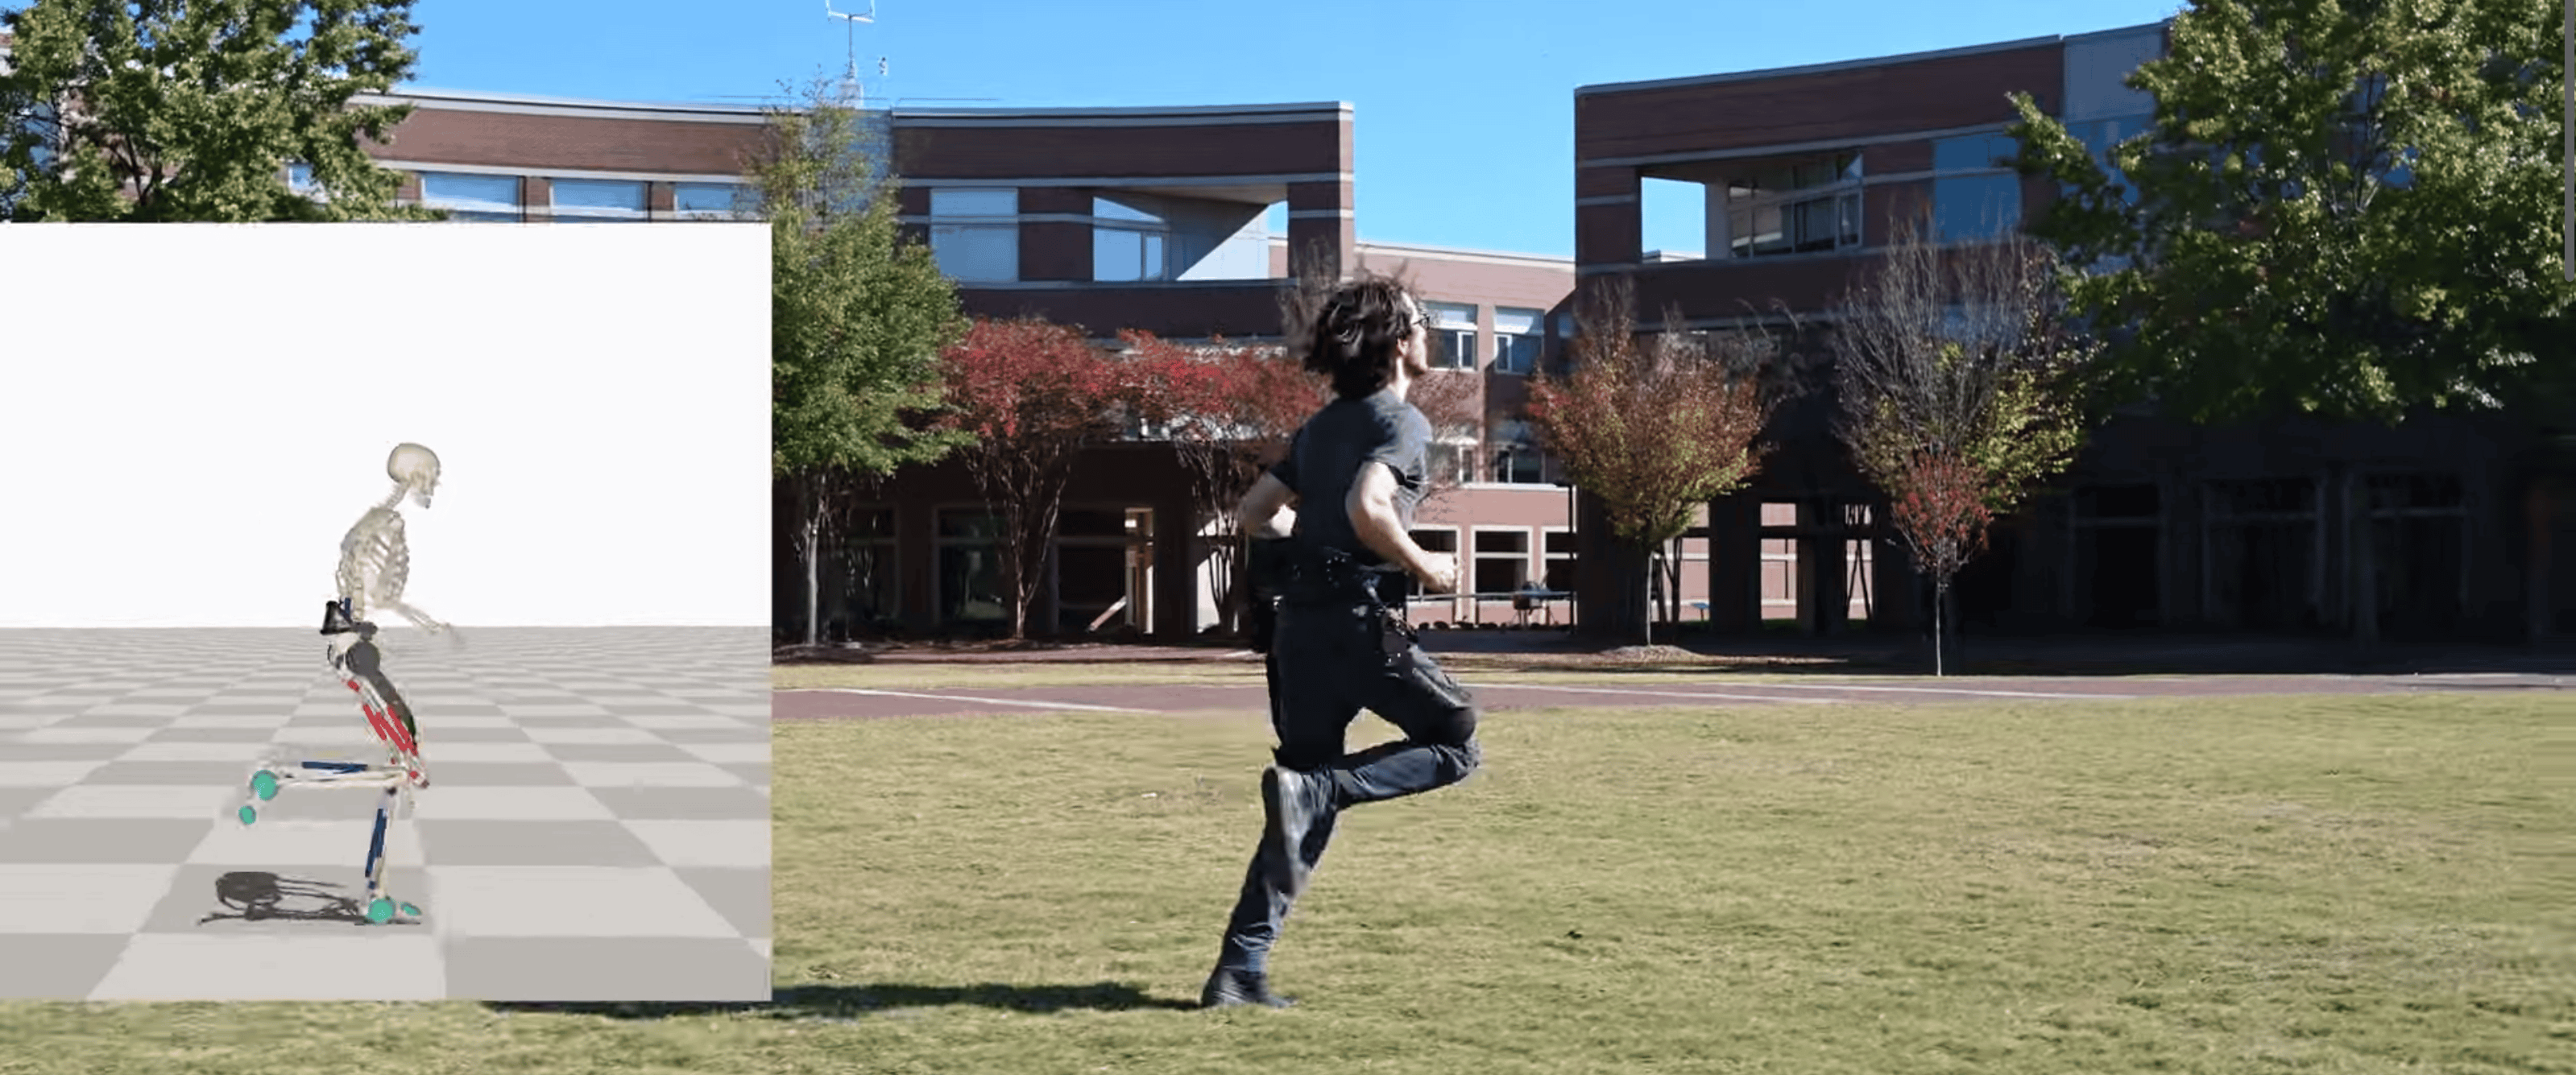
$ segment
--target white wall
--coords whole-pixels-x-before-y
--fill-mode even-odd
[[[385,458],[396,443],[417,440],[439,453],[444,471],[431,509],[405,504],[413,563],[408,600],[459,626],[760,625],[770,622],[768,236],[764,225],[450,225],[0,225],[0,627],[318,627],[344,532],[392,489]]]

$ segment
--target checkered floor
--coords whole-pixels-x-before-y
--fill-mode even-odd
[[[461,649],[404,627],[381,634],[386,674],[414,710],[431,781],[408,820],[390,826],[388,888],[421,914],[378,926],[363,922],[364,867],[379,791],[289,786],[247,827],[234,818],[250,774],[264,759],[384,760],[352,695],[327,667],[321,637],[295,630],[0,630],[0,998],[176,1000],[288,999],[602,1001],[738,1001],[770,998],[768,636],[765,628],[464,629]]]

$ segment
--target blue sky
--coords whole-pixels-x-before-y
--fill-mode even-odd
[[[2177,11],[2179,0],[1850,0],[1838,3],[1738,3],[1713,0],[1600,0],[1587,4],[1517,0],[1314,0],[1254,4],[1233,0],[879,0],[875,22],[855,27],[860,68],[872,98],[928,107],[1099,107],[1345,101],[1355,105],[1358,222],[1362,239],[1569,256],[1572,249],[1572,94],[1575,87],[1845,60],[2150,23]],[[419,0],[416,87],[598,99],[749,104],[779,96],[779,85],[842,72],[851,32],[817,0],[562,2]],[[1695,211],[1648,192],[1646,246],[1698,250]],[[868,0],[829,0],[836,10],[866,12]],[[877,58],[887,59],[890,78],[877,79]]]

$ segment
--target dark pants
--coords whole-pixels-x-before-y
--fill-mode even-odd
[[[1340,808],[1412,795],[1460,782],[1479,766],[1480,752],[1475,735],[1478,713],[1472,699],[1419,646],[1396,634],[1378,609],[1357,603],[1342,605],[1285,605],[1280,607],[1267,662],[1273,726],[1280,744],[1273,754],[1282,768],[1321,774],[1329,783],[1328,809],[1310,827],[1298,853],[1310,870],[1319,861],[1332,835]],[[1276,853],[1265,840],[1251,862],[1226,934],[1220,966],[1260,973],[1292,902],[1287,893],[1272,886],[1266,855]],[[1405,738],[1352,754],[1343,753],[1348,727],[1364,707],[1397,726]]]

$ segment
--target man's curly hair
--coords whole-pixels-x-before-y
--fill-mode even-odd
[[[1329,378],[1338,397],[1361,399],[1385,388],[1394,377],[1399,348],[1410,332],[1421,305],[1402,284],[1390,278],[1370,276],[1339,286],[1320,306],[1306,332],[1306,349],[1302,359],[1305,369]]]

